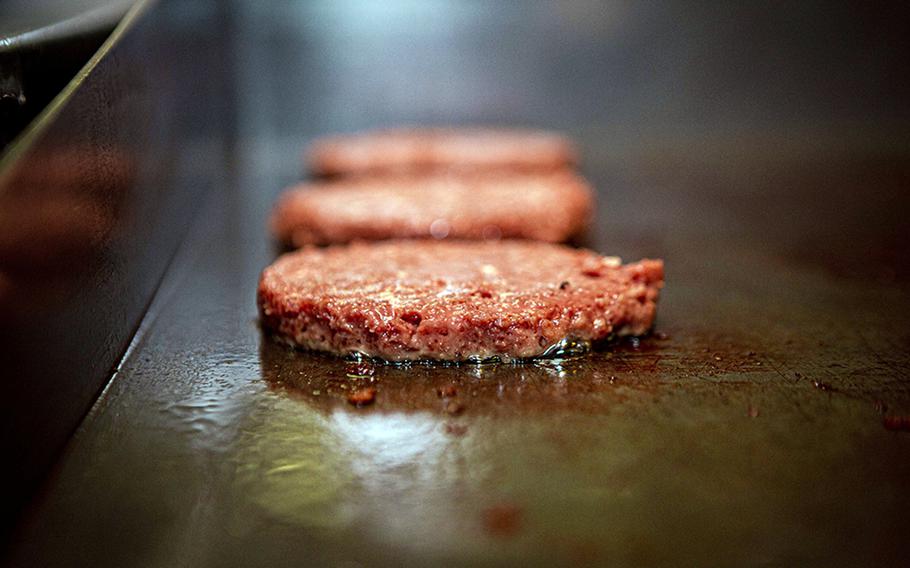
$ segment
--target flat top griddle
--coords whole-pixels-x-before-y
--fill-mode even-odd
[[[310,27],[344,17],[338,9],[289,20],[285,13],[249,8],[238,25],[246,38],[236,50],[239,113],[230,164],[204,202],[121,366],[68,447],[44,493],[18,536],[13,559],[24,564],[163,565],[625,564],[638,565],[897,565],[910,551],[906,531],[910,499],[910,379],[910,299],[908,295],[908,161],[885,131],[860,144],[840,146],[838,129],[722,130],[711,135],[663,126],[666,134],[634,136],[604,115],[591,123],[584,112],[600,81],[582,81],[572,93],[554,97],[566,84],[558,72],[523,78],[543,95],[517,104],[547,127],[563,125],[585,151],[583,171],[601,191],[598,219],[587,246],[631,260],[646,256],[665,258],[667,277],[655,334],[578,359],[521,366],[468,366],[442,369],[375,367],[371,374],[335,358],[294,351],[265,337],[256,323],[255,292],[259,271],[277,255],[264,223],[277,191],[300,175],[299,150],[312,136],[357,123],[341,110],[369,100],[360,90],[380,76],[346,60],[347,42],[370,46],[373,35],[323,38]],[[561,27],[493,8],[489,19],[460,19],[449,35],[412,34],[426,50],[472,50],[511,25],[537,30],[544,46],[563,46]],[[581,48],[610,40],[593,36],[543,62],[598,70],[598,53]],[[356,409],[344,400],[349,389],[364,383],[377,387],[376,404]],[[415,119],[443,121],[426,100],[447,101],[445,93],[420,89]],[[376,112],[380,123],[402,120],[405,110],[393,100]],[[489,67],[532,64],[508,49],[491,60]],[[396,74],[394,40],[381,72]],[[489,109],[505,104],[491,83]],[[466,77],[487,76],[467,63]],[[584,18],[565,25],[584,31]]]

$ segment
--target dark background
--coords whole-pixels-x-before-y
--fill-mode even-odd
[[[16,564],[241,564],[607,562],[638,564],[887,564],[905,559],[910,470],[908,351],[910,120],[908,9],[906,3],[762,3],[735,7],[703,3],[209,2],[159,2],[135,17],[84,80],[0,160],[0,340],[6,392],[3,407],[4,498],[13,511],[30,502],[26,515],[8,515],[10,560]],[[318,135],[405,123],[457,124],[478,122],[554,128],[575,137],[584,153],[582,169],[599,191],[598,219],[587,244],[608,255],[664,257],[668,272],[656,337],[557,368],[379,372],[378,403],[364,413],[345,407],[343,363],[288,351],[265,340],[257,329],[254,299],[257,273],[277,255],[264,226],[276,193],[300,177],[302,148]],[[440,408],[435,389],[450,383],[465,397],[465,412],[453,418]],[[507,530],[488,519],[505,509]]]
[[[313,128],[363,129],[366,123],[485,120],[525,123],[547,123],[565,129],[602,128],[620,150],[656,140],[669,147],[680,138],[755,139],[764,136],[790,137],[800,133],[810,138],[810,149],[831,143],[832,138],[861,138],[869,128],[898,134],[909,119],[905,68],[907,7],[898,3],[753,3],[749,6],[693,2],[647,3],[633,2],[503,3],[391,2],[379,7],[357,2],[325,3],[236,4],[238,85],[244,94],[241,104],[258,122],[288,137]],[[300,105],[306,98],[328,102]]]

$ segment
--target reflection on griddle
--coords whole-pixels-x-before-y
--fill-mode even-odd
[[[135,174],[135,166],[125,153],[113,148],[66,146],[38,150],[42,155],[31,157],[31,163],[41,167],[16,167],[0,189],[0,321],[10,317],[34,317],[34,310],[53,310],[55,303],[68,297],[68,290],[76,286],[84,274],[101,264],[106,246],[118,223],[128,188],[132,185]]]
[[[587,524],[605,511],[624,511],[632,492],[685,483],[676,471],[655,470],[631,475],[643,443],[653,452],[680,453],[672,441],[679,424],[663,421],[655,411],[659,401],[696,412],[729,399],[731,404],[722,404],[728,419],[756,425],[749,406],[769,399],[759,377],[772,373],[759,354],[740,343],[698,332],[668,336],[661,333],[602,346],[582,357],[517,365],[399,366],[350,361],[324,354],[297,350],[264,334],[260,342],[260,370],[271,392],[247,415],[232,455],[233,502],[228,530],[233,534],[251,534],[276,520],[287,526],[330,530],[340,535],[356,535],[394,547],[458,555],[459,544],[479,537],[595,557],[613,546],[599,535],[600,526]],[[560,516],[561,531],[542,532],[535,500],[541,493],[540,478],[527,475],[527,469],[546,465],[549,494],[579,500],[575,506],[548,514]],[[369,388],[375,389],[375,400],[369,405],[351,404],[350,394]],[[590,469],[599,478],[581,491],[572,485]],[[754,373],[755,383],[742,384],[742,373]],[[719,429],[713,434],[736,439],[729,429]],[[506,440],[513,448],[509,455],[500,452]],[[628,415],[646,417],[647,421],[628,420]],[[599,449],[593,454],[580,452],[583,447]]]
[[[592,353],[577,358],[544,360],[519,364],[495,364],[447,366],[412,365],[408,366],[385,365],[351,361],[319,353],[296,350],[270,337],[263,337],[260,349],[262,374],[271,387],[326,411],[342,407],[361,412],[380,411],[432,411],[456,423],[459,416],[480,414],[489,415],[561,410],[602,412],[633,397],[660,395],[662,390],[682,386],[663,382],[660,376],[668,366],[689,365],[693,378],[732,371],[763,370],[754,353],[741,349],[727,349],[722,356],[677,344],[661,333],[647,338],[631,338],[596,347]],[[371,404],[358,404],[365,389],[376,389]],[[459,434],[460,428],[452,427],[452,433]]]

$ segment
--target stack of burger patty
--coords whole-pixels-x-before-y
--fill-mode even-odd
[[[263,327],[299,347],[342,354],[360,354],[389,361],[438,360],[446,361],[521,360],[547,354],[567,340],[594,342],[618,335],[642,335],[652,327],[663,276],[663,262],[651,259],[623,265],[618,258],[560,244],[582,236],[593,219],[594,191],[575,170],[577,155],[573,143],[559,134],[526,130],[479,129],[400,129],[318,139],[308,150],[307,159],[312,179],[285,190],[275,206],[270,223],[275,239],[296,251],[285,254],[263,271],[257,296]]]

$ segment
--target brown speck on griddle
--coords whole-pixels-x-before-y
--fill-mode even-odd
[[[467,430],[467,426],[458,424],[445,424],[445,432],[450,435],[455,436],[462,436],[466,434]]]
[[[360,407],[372,404],[375,400],[376,393],[376,389],[372,387],[366,387],[350,393],[347,397],[347,401],[354,406]]]
[[[751,350],[747,352],[746,355],[750,357],[754,357],[756,354],[756,352]]]
[[[509,503],[500,503],[489,508],[483,511],[483,524],[487,533],[495,537],[506,538],[514,536],[518,533],[521,528],[522,520],[522,510],[519,506]]]
[[[760,414],[760,412],[758,408],[754,406],[750,405],[749,404],[748,411],[748,416],[751,418],[757,418]]]
[[[830,385],[826,383],[822,382],[815,380],[817,381],[813,381],[813,385],[816,389],[824,391],[834,391],[835,389]]]
[[[437,396],[443,398],[443,397],[448,398],[454,397],[458,394],[456,388],[452,385],[447,385],[437,388]]]
[[[794,372],[794,376],[797,378],[801,378],[802,376],[803,375],[799,372]]]
[[[451,415],[459,415],[464,411],[465,407],[464,405],[454,400],[449,400],[451,401],[447,402],[444,408],[445,412]]]
[[[667,333],[658,331],[654,333],[654,337],[659,340],[665,340],[669,339],[669,335]]]
[[[892,431],[910,431],[910,415],[902,415],[900,416],[884,416],[882,422],[885,429]]]

